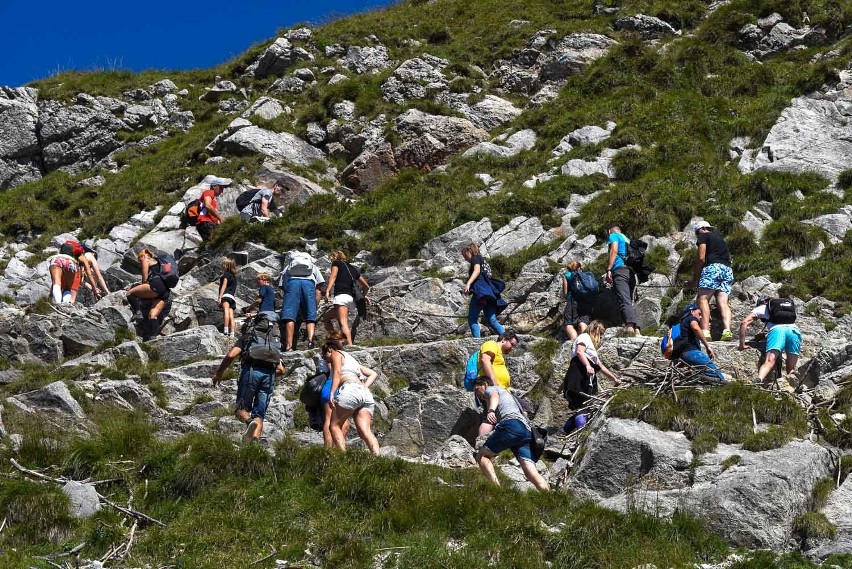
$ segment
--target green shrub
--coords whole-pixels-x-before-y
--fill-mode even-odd
[[[813,510],[820,510],[824,508],[830,495],[836,488],[836,482],[832,477],[828,477],[819,480],[814,486],[812,497],[813,502],[812,507]]]
[[[816,538],[835,538],[837,531],[836,526],[827,519],[825,515],[819,512],[807,512],[795,517],[793,523],[793,532],[804,540]]]
[[[820,242],[826,240],[825,233],[821,228],[803,225],[793,221],[774,221],[765,228],[761,242],[762,246],[779,251],[785,257],[800,257],[812,254]]]
[[[844,190],[849,190],[852,186],[852,169],[847,169],[839,174],[837,183],[838,187]]]
[[[3,535],[4,542],[19,545],[37,545],[46,543],[57,544],[65,540],[73,528],[75,523],[69,512],[68,498],[62,493],[59,486],[39,484],[25,480],[4,480],[0,485],[0,511],[3,511],[11,536]]]

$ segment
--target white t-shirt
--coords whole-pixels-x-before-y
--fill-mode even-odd
[[[591,337],[588,333],[582,333],[573,341],[571,353],[573,358],[577,356],[578,348],[579,345],[583,345],[586,347],[585,352],[585,357],[594,365],[599,365],[599,357]]]
[[[770,329],[776,324],[766,321],[768,318],[768,305],[764,304],[754,308],[751,312],[753,316],[762,320],[766,322],[766,327],[768,331]]]

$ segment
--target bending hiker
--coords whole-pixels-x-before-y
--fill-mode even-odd
[[[756,318],[765,322],[766,336],[765,358],[757,373],[757,381],[762,383],[774,367],[778,358],[783,351],[786,355],[786,378],[777,378],[779,386],[784,391],[795,391],[793,383],[797,382],[796,367],[801,351],[802,334],[796,324],[796,311],[795,304],[791,299],[762,296],[757,300],[757,305],[741,322],[739,332],[739,349],[744,351],[748,347],[745,342],[748,327]]]
[[[697,303],[701,309],[701,327],[705,337],[710,338],[710,298],[715,296],[717,305],[721,314],[724,328],[720,338],[723,342],[732,339],[731,326],[732,315],[728,301],[729,296],[734,280],[729,249],[725,241],[707,221],[700,221],[693,226],[696,234],[698,251],[696,257],[693,279],[685,284],[688,289],[697,286]]]
[[[288,264],[282,272],[279,279],[279,286],[284,288],[284,299],[281,311],[280,318],[284,325],[285,351],[293,350],[293,342],[295,334],[295,323],[300,314],[304,314],[306,325],[308,348],[314,348],[314,338],[317,315],[317,305],[321,297],[320,288],[325,280],[309,253],[294,250],[290,254]]]
[[[485,380],[488,385],[498,386],[506,390],[510,389],[510,377],[504,356],[512,351],[517,345],[519,341],[517,335],[512,331],[506,330],[498,336],[497,341],[492,340],[484,342],[480,349],[479,377]],[[493,424],[488,421],[486,414],[483,414],[479,430],[479,435],[488,434],[493,428]]]
[[[346,262],[346,256],[342,251],[336,250],[329,255],[332,264],[325,290],[325,299],[332,302],[332,308],[322,317],[327,333],[333,332],[333,321],[337,321],[345,338],[345,345],[351,345],[353,341],[348,321],[349,314],[358,311],[356,303],[356,296],[360,295],[364,302],[368,303],[366,296],[370,288],[369,284],[356,267]],[[356,286],[360,286],[362,291],[356,291]]]
[[[133,310],[131,321],[135,323],[142,322],[143,338],[145,341],[155,335],[158,329],[157,322],[170,299],[171,293],[171,287],[166,283],[164,271],[171,273],[171,267],[163,267],[158,258],[149,249],[144,249],[137,255],[141,266],[142,283],[133,287],[126,293],[128,302]],[[146,314],[143,314],[143,300],[152,300],[151,305]]]
[[[703,374],[721,381],[727,381],[727,379],[712,360],[715,355],[708,341],[708,335],[703,333],[701,325],[702,309],[696,304],[690,304],[684,310],[680,324],[681,334],[684,340],[679,347],[680,351],[679,360],[687,365],[695,367],[704,367]],[[702,343],[706,350],[706,355],[701,349]]]
[[[331,437],[335,445],[341,450],[346,450],[346,443],[344,426],[352,416],[359,435],[366,445],[369,451],[375,455],[379,455],[379,443],[372,431],[372,424],[375,402],[369,387],[376,381],[377,373],[371,369],[359,364],[352,355],[343,350],[343,334],[334,332],[321,349],[332,372],[332,383],[330,387],[329,405],[332,411],[329,428]]]
[[[236,300],[235,295],[237,286],[236,265],[235,259],[227,258],[222,263],[223,272],[219,280],[219,291],[217,300],[217,304],[223,309],[223,334],[233,337],[235,331],[234,316],[234,312],[236,308]]]
[[[485,379],[480,377],[474,380],[474,395],[485,407],[487,420],[493,431],[476,455],[477,463],[488,480],[499,486],[500,484],[496,474],[492,459],[504,450],[510,449],[520,464],[526,478],[541,491],[549,491],[549,486],[536,468],[531,448],[532,438],[532,427],[515,397],[504,388],[488,384]]]
[[[497,320],[497,314],[507,304],[499,297],[505,285],[502,281],[493,278],[489,266],[482,256],[477,244],[473,243],[461,250],[464,259],[469,263],[469,276],[464,288],[464,293],[471,295],[468,314],[468,321],[473,337],[478,338],[482,336],[479,321],[480,314],[484,311],[485,315],[492,330],[501,335],[505,329]]]
[[[244,308],[245,315],[251,315],[256,308],[260,314],[264,314],[270,322],[277,322],[278,318],[275,309],[275,294],[274,290],[270,284],[270,275],[266,272],[261,272],[256,277],[256,283],[258,287],[258,296],[252,303]]]
[[[607,270],[605,278],[606,282],[612,284],[619,300],[620,308],[625,331],[629,335],[639,335],[640,333],[633,304],[633,297],[636,285],[636,278],[632,271],[625,263],[627,249],[630,239],[621,233],[619,226],[613,226],[608,229],[608,255]]]
[[[321,365],[322,371],[328,374],[328,379],[324,383],[320,395],[320,400],[324,410],[323,425],[322,431],[324,443],[327,448],[335,448],[335,443],[331,433],[331,424],[333,409],[331,404],[332,394],[333,374],[330,370],[330,351],[336,349],[342,349],[345,338],[340,331],[333,331],[329,335],[321,350]],[[343,438],[345,441],[349,430],[349,422],[347,421],[342,424]]]
[[[208,241],[217,225],[221,223],[224,219],[219,210],[217,198],[222,192],[226,186],[230,185],[231,179],[223,178],[214,177],[209,184],[209,188],[201,193],[196,228],[203,241]]]
[[[85,287],[91,290],[95,300],[99,300],[103,296],[110,293],[99,267],[97,260],[97,253],[90,247],[84,243],[74,240],[67,240],[62,247],[65,253],[75,257],[78,261],[79,266],[83,269],[81,276],[86,278],[81,282]]]
[[[562,287],[561,292],[562,297],[565,301],[565,307],[563,311],[564,323],[564,330],[569,340],[575,340],[579,334],[585,332],[591,319],[592,306],[590,302],[590,295],[575,292],[580,288],[575,279],[579,278],[582,265],[579,261],[574,260],[567,264],[561,280]]]
[[[240,358],[240,373],[236,399],[235,418],[247,425],[242,437],[243,442],[247,444],[259,440],[262,433],[266,412],[275,387],[275,374],[282,375],[285,371],[284,365],[280,358],[280,344],[268,339],[277,327],[263,316],[258,316],[253,319],[245,321],[241,335],[237,342],[224,357],[212,379],[214,387],[221,383],[224,374],[235,359]],[[262,348],[255,352],[255,346]],[[256,352],[259,357],[252,357]]]
[[[240,212],[240,218],[244,221],[249,222],[254,218],[268,218],[272,216],[273,211],[272,207],[274,197],[281,197],[282,189],[277,180],[271,188],[266,187],[262,187],[246,191],[237,199],[237,207]]]
[[[590,323],[587,332],[581,334],[574,340],[571,350],[571,360],[564,379],[564,396],[568,402],[570,409],[576,411],[586,405],[590,395],[595,395],[598,391],[597,373],[600,372],[615,382],[616,385],[623,385],[622,381],[604,365],[597,351],[601,344],[605,328],[602,322],[595,320]]]
[[[54,304],[69,304],[75,301],[77,292],[79,288],[81,276],[80,268],[77,261],[73,256],[61,252],[50,257],[48,263],[51,280],[51,299]]]

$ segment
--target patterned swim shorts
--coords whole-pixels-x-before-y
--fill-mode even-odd
[[[734,278],[732,269],[728,266],[720,263],[716,263],[705,266],[702,270],[698,284],[699,291],[702,289],[722,292],[726,294],[730,293]]]

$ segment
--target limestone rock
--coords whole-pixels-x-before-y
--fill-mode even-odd
[[[486,139],[488,135],[486,131],[475,126],[470,121],[460,118],[426,114],[416,109],[410,109],[397,117],[395,127],[405,141],[396,150],[396,160],[399,166],[411,166],[429,169],[442,163],[453,154],[466,147]]]
[[[633,31],[639,33],[644,40],[660,39],[667,36],[677,35],[681,34],[669,24],[659,18],[642,14],[636,14],[638,15],[617,19],[614,25],[614,29],[622,31]]]
[[[505,226],[495,231],[486,241],[487,250],[491,256],[501,255],[508,256],[537,244],[551,242],[554,238],[552,233],[544,229],[539,219],[520,216],[513,219]]]
[[[375,149],[369,149],[364,151],[343,170],[342,179],[346,185],[360,192],[366,192],[376,187],[386,179],[392,177],[398,173],[398,169],[391,145],[387,143]]]
[[[526,129],[515,133],[507,137],[504,136],[498,137],[490,142],[483,142],[476,145],[464,152],[463,156],[470,156],[480,154],[486,154],[501,157],[511,157],[525,150],[529,150],[534,147],[536,140],[536,133],[530,129]]]
[[[606,55],[613,46],[617,45],[616,41],[603,35],[587,33],[579,33],[566,36],[554,45],[551,52],[540,57],[537,62],[540,67],[539,77],[541,81],[561,81],[572,75],[582,73],[594,61]]]
[[[218,356],[224,354],[225,349],[223,336],[212,326],[202,326],[173,334],[167,337],[159,337],[151,342],[150,344],[158,349],[162,360],[172,365],[179,364],[191,360],[196,359],[200,356]]]
[[[258,59],[247,68],[245,74],[253,76],[259,79],[270,76],[279,75],[286,71],[289,67],[299,61],[306,61],[313,60],[313,56],[308,52],[301,48],[294,47],[287,38],[277,38],[261,55]]]
[[[267,120],[271,120],[276,118],[285,112],[280,102],[275,99],[268,97],[260,97],[247,109],[240,115],[244,118],[249,119],[254,116]]]
[[[40,147],[37,135],[37,128],[39,117],[37,90],[30,88],[18,88],[0,87],[0,189],[11,187],[40,179],[43,173],[40,164]]]
[[[273,159],[285,160],[299,166],[309,167],[313,162],[325,162],[325,157],[323,153],[306,142],[289,133],[277,133],[254,126],[248,126],[237,131],[217,144],[217,152],[229,152],[240,155],[251,154],[262,154]]]
[[[406,60],[395,69],[391,76],[382,83],[381,88],[385,100],[398,104],[402,104],[411,99],[426,99],[436,92],[448,89],[448,83],[442,72],[450,63],[446,60],[425,54],[421,57]]]
[[[392,66],[393,62],[390,60],[387,48],[381,45],[375,46],[351,46],[346,50],[345,57],[338,61],[339,65],[355,73],[360,74],[370,73],[374,74],[379,72]]]
[[[487,239],[494,233],[489,219],[485,218],[477,222],[473,221],[464,224],[444,234],[434,238],[427,242],[419,253],[420,257],[430,260],[429,267],[440,267],[459,264],[461,260],[460,249],[472,243],[480,244],[480,249],[483,254],[489,253],[486,243]]]
[[[73,518],[80,519],[88,518],[100,511],[101,507],[99,497],[94,485],[75,481],[68,481],[62,488],[62,492],[69,498],[69,510],[70,514]]]
[[[85,413],[79,404],[70,393],[66,385],[61,381],[56,381],[41,388],[8,398],[8,402],[29,413],[47,413],[79,419],[85,419]]]

